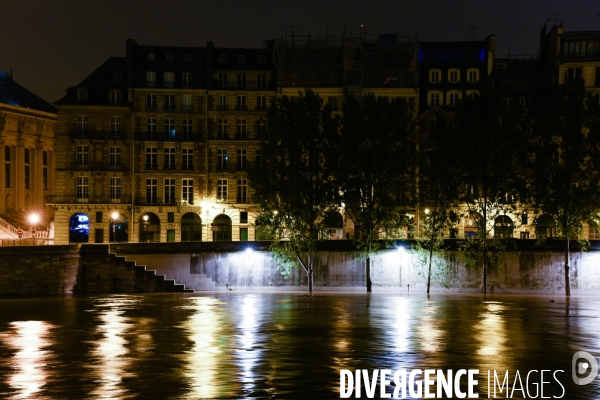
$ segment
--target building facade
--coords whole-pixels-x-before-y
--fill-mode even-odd
[[[56,108],[18,84],[13,78],[12,72],[0,72],[0,144],[2,165],[0,167],[0,218],[2,222],[0,229],[2,238],[18,237],[12,232],[18,228],[28,231],[35,229],[47,231],[53,218],[53,209],[45,207],[44,197],[53,193],[55,177],[55,157],[54,144],[57,121]],[[40,216],[39,225],[33,227],[28,219],[29,214],[36,214]]]
[[[128,39],[125,57],[111,57],[58,102],[57,163],[57,194],[46,199],[56,212],[56,243],[85,242],[152,242],[252,240],[255,236],[251,226],[256,212],[250,201],[252,193],[247,181],[246,168],[259,154],[256,144],[261,127],[265,123],[266,109],[275,95],[271,43],[256,49],[233,49],[217,48],[210,42],[204,47],[142,46]]]

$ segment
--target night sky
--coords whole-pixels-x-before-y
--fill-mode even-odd
[[[560,13],[558,20],[568,30],[600,30],[600,2],[588,0],[374,0],[367,1],[343,0],[283,0],[275,1],[259,0],[245,1],[223,0],[218,1],[188,0],[168,1],[148,0],[1,0],[0,5],[2,20],[0,27],[0,70],[13,70],[14,76],[19,83],[48,101],[54,102],[63,96],[67,88],[76,85],[110,56],[125,56],[125,41],[130,37],[142,45],[204,46],[210,40],[220,47],[260,47],[264,39],[274,39],[285,31],[303,33],[340,35],[344,26],[356,31],[359,24],[364,23],[370,39],[381,33],[410,31],[423,41],[470,40],[469,26],[477,26],[476,39],[482,39],[489,34],[497,34],[497,56],[506,56],[509,45],[511,54],[537,52],[539,31],[547,17],[554,23],[556,13]]]

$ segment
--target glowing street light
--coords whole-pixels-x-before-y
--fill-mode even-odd
[[[31,225],[31,233],[34,245],[36,245],[35,232],[36,234],[35,226],[40,220],[40,215],[36,213],[31,213],[33,214],[29,214],[28,219]]]
[[[113,234],[113,240],[116,244],[116,222],[119,217],[119,215],[115,210],[111,215],[112,220]]]

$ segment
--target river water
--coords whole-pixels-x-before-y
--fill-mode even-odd
[[[19,399],[103,399],[296,398],[303,399],[340,398],[340,370],[366,369],[371,378],[374,369],[404,370],[427,369],[445,370],[478,369],[476,391],[481,399],[488,397],[488,371],[496,371],[500,384],[509,371],[503,394],[497,390],[496,398],[532,398],[543,385],[545,398],[600,399],[600,376],[586,386],[575,385],[572,376],[572,359],[575,352],[584,350],[598,357],[600,353],[600,298],[584,298],[505,296],[459,295],[387,294],[360,294],[318,293],[309,298],[303,293],[226,293],[118,295],[17,299],[0,299],[0,397]],[[393,376],[387,376],[393,382],[383,388],[390,394],[394,389]],[[462,391],[467,391],[466,375],[459,384]],[[363,385],[360,398],[367,398]],[[524,387],[520,390],[517,371]],[[541,377],[541,370],[551,370]],[[380,397],[380,384],[375,397]]]

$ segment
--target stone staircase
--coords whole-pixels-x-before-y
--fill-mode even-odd
[[[80,293],[124,293],[157,292],[194,292],[194,289],[186,288],[185,284],[179,284],[173,279],[169,279],[164,275],[157,275],[156,271],[147,269],[145,265],[137,265],[136,261],[126,260],[126,256],[119,256],[114,253],[109,253],[109,246],[100,244],[89,244],[81,246],[79,253],[80,257],[80,273],[77,278],[76,291]]]

